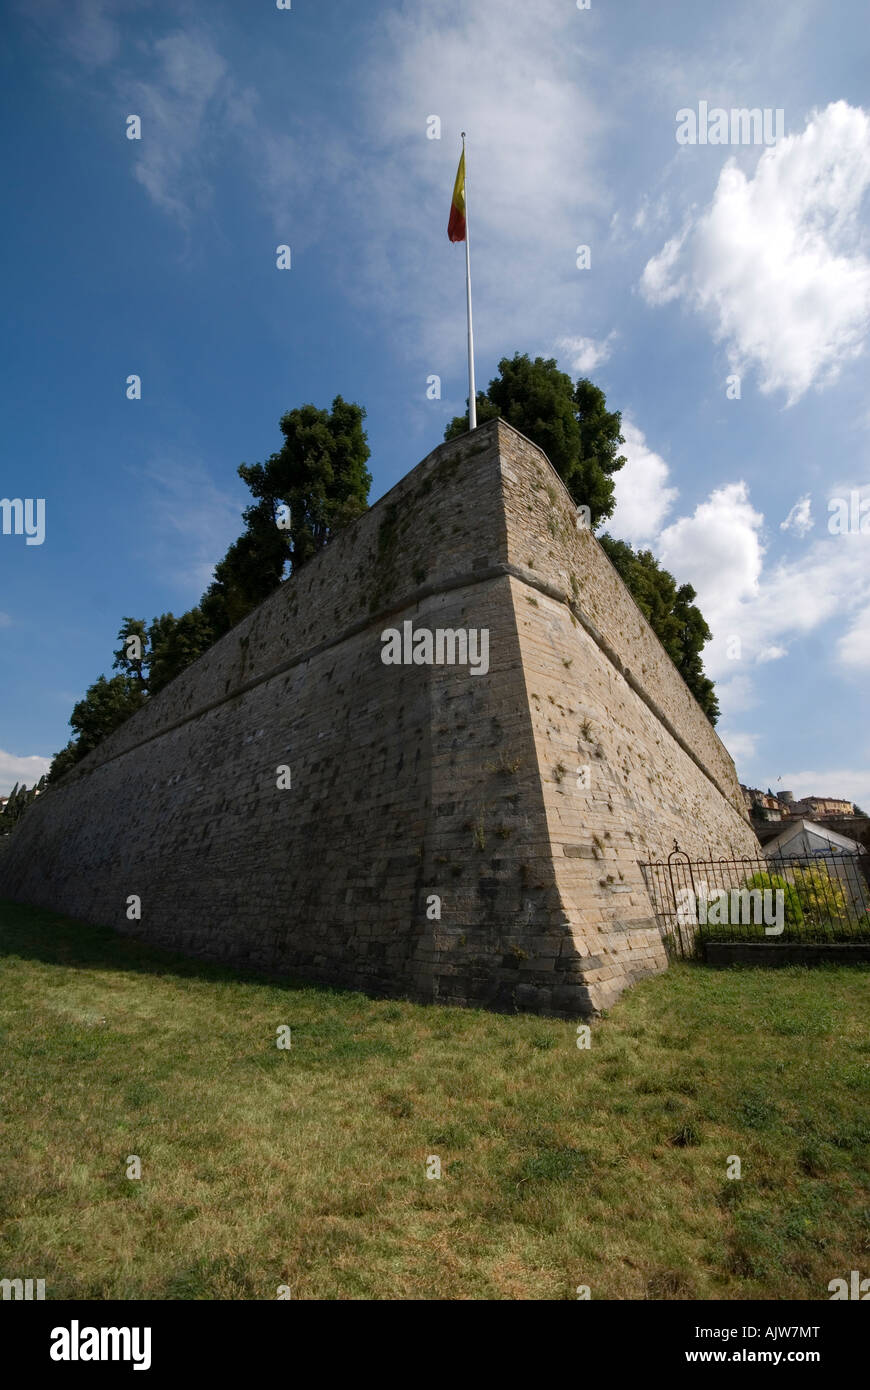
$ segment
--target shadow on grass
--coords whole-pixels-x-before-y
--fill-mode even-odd
[[[346,997],[359,991],[307,981],[301,978],[242,967],[234,967],[189,956],[150,944],[108,928],[65,917],[51,910],[0,899],[0,959],[13,957],[71,968],[128,972],[210,982],[259,984],[294,992],[313,990],[323,994]]]

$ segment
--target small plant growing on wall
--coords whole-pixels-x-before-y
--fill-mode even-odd
[[[470,830],[472,834],[472,840],[477,850],[484,852],[486,845],[485,818],[484,808],[481,808],[477,818],[472,821],[466,822],[466,828]]]
[[[487,765],[487,771],[495,775],[508,776],[515,775],[521,765],[521,759],[517,758],[509,759],[502,749],[497,761]]]

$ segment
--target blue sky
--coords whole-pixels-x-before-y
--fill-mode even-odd
[[[1,98],[7,139],[3,236],[10,327],[3,339],[3,497],[45,498],[45,543],[0,534],[0,791],[36,777],[67,739],[70,707],[101,672],[108,672],[120,619],[190,608],[238,529],[247,493],[235,470],[277,448],[279,415],[306,400],[327,406],[338,392],[367,407],[374,501],[436,445],[465,400],[464,250],[445,238],[461,128],[467,130],[478,384],[487,384],[502,354],[541,353],[598,382],[624,418],[628,464],[619,477],[613,533],[652,548],[681,581],[692,581],[715,635],[705,659],[723,704],[719,728],[745,782],[870,801],[870,512],[860,532],[860,502],[870,498],[870,406],[866,394],[870,288],[868,230],[870,25],[860,0],[768,5],[596,0],[584,11],[573,0],[295,1],[287,12],[268,2],[148,4],[146,0],[25,0],[8,8]],[[711,107],[783,110],[785,136],[773,146],[677,143],[677,111]],[[858,526],[832,533],[837,499],[858,501]],[[276,269],[277,245],[292,246],[292,270]],[[130,373],[142,377],[142,400],[125,398]],[[126,139],[128,115],[141,116],[142,140]],[[442,399],[426,399],[429,375],[442,378]],[[577,245],[590,247],[591,268],[577,269]],[[426,137],[436,114],[442,138]]]

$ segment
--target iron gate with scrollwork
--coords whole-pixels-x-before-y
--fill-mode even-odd
[[[684,959],[700,955],[706,941],[779,941],[825,943],[870,941],[870,886],[861,868],[859,856],[850,853],[707,859],[691,859],[676,843],[667,860],[640,864],[669,955]]]

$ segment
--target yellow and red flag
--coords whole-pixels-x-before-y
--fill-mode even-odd
[[[453,193],[448,226],[448,237],[451,242],[461,242],[466,240],[466,205],[465,182],[465,152],[463,148],[460,160]]]

